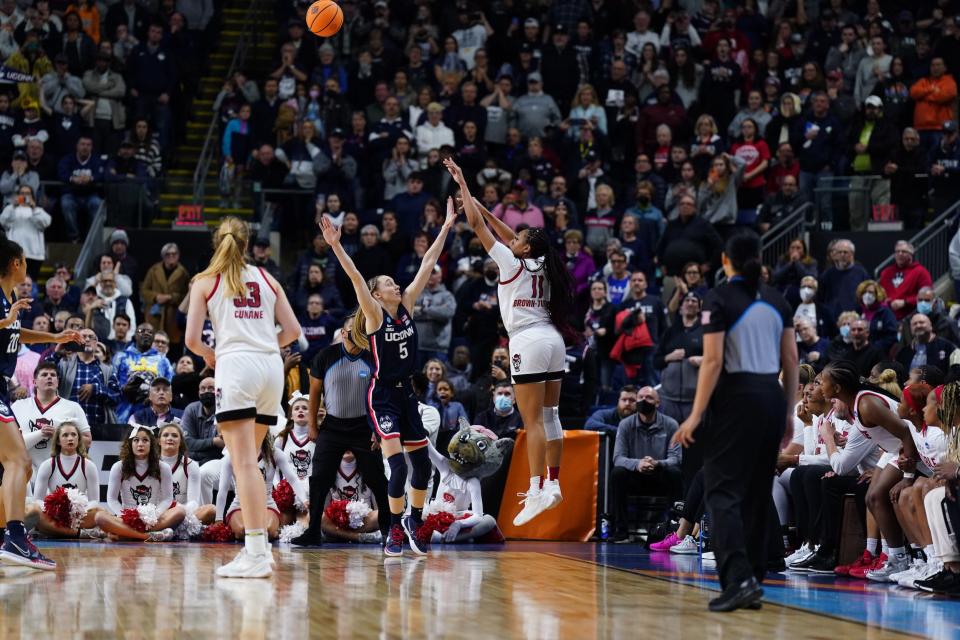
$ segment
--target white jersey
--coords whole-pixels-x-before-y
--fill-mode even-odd
[[[912,437],[921,460],[929,470],[933,470],[947,451],[949,442],[945,433],[939,426],[926,426],[922,432],[918,431],[912,423],[905,421],[905,425]]]
[[[275,446],[273,450],[274,464],[267,464],[262,455],[258,457],[258,467],[263,477],[265,494],[267,499],[267,507],[276,510],[276,505],[272,493],[278,471],[284,475],[300,502],[305,503],[309,500],[308,486],[305,482],[300,481],[289,459]],[[216,504],[217,519],[223,520],[225,514],[239,509],[239,497],[235,495],[235,499],[226,510],[226,501],[227,495],[230,490],[236,491],[233,468],[228,451],[222,459],[218,493]]]
[[[498,291],[499,306],[504,327],[511,336],[523,329],[538,325],[552,326],[547,304],[550,299],[550,287],[546,276],[543,259],[520,261],[503,243],[495,242],[488,255],[499,265],[500,275]]]
[[[122,462],[118,461],[111,467],[107,498],[111,511],[118,515],[122,510],[150,504],[156,506],[159,510],[164,511],[169,508],[172,502],[172,474],[170,466],[163,462],[159,462],[160,474],[159,478],[149,475],[147,461],[137,461],[134,474],[126,478],[122,478]]]
[[[289,459],[299,479],[304,482],[308,482],[312,469],[313,454],[316,446],[315,442],[309,440],[306,427],[295,427],[288,435],[285,443],[281,438],[277,438],[275,444]]]
[[[45,436],[40,432],[45,426],[58,427],[62,422],[69,421],[74,422],[81,433],[89,432],[90,428],[86,416],[78,403],[58,396],[49,404],[45,406],[34,396],[13,402],[12,409],[22,432],[25,444],[30,456],[35,470],[46,460],[51,457],[51,438]]]
[[[192,502],[198,506],[201,502],[200,491],[202,479],[199,463],[186,457],[180,458],[175,456],[168,458],[163,456],[162,460],[171,467],[171,471],[173,486],[173,500],[184,505]]]
[[[854,425],[867,439],[872,441],[887,453],[897,454],[902,444],[899,438],[889,433],[886,429],[879,427],[867,428],[863,426],[859,416],[859,403],[864,396],[872,396],[878,398],[892,411],[896,414],[899,402],[895,399],[872,391],[866,390],[858,393],[855,399],[853,410]]]
[[[278,296],[274,286],[261,268],[248,265],[243,268],[241,277],[246,287],[245,295],[236,297],[227,293],[225,284],[218,273],[212,291],[207,299],[208,314],[216,337],[216,357],[231,353],[248,353],[279,354],[275,315],[275,307]]]
[[[75,455],[70,456],[61,455],[54,458],[48,458],[39,468],[34,489],[34,498],[41,501],[48,495],[61,487],[68,489],[76,489],[80,492],[87,495],[92,508],[99,499],[100,486],[96,465],[88,459]]]
[[[372,508],[376,508],[376,502],[370,489],[363,480],[355,462],[350,466],[342,462],[337,471],[334,485],[329,491],[324,504],[325,508],[331,501],[344,500],[364,502]]]

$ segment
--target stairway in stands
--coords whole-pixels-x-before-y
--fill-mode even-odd
[[[193,177],[213,115],[212,105],[223,85],[246,21],[251,20],[265,26],[256,30],[242,69],[249,79],[256,80],[259,86],[271,70],[270,66],[277,47],[275,19],[271,3],[259,2],[257,12],[248,16],[249,0],[227,0],[224,15],[223,29],[211,58],[211,63],[202,78],[186,127],[186,139],[177,148],[163,188],[160,195],[160,210],[152,222],[154,228],[169,228],[177,215],[178,206],[193,202]],[[218,152],[209,166],[203,202],[205,219],[209,225],[214,225],[222,216],[233,215],[248,219],[252,216],[252,203],[248,193],[241,199],[239,209],[221,209],[218,187],[219,157]],[[218,144],[215,132],[213,144]]]

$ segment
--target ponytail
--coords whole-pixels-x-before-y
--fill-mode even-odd
[[[761,274],[762,276],[761,244],[759,236],[751,231],[742,231],[735,234],[728,239],[724,252],[733,268],[742,279],[750,291],[755,292],[759,289]]]
[[[224,217],[213,236],[214,254],[207,269],[194,276],[193,281],[206,277],[219,276],[223,279],[226,293],[231,296],[240,296],[245,295],[246,289],[242,279],[242,271],[246,264],[245,255],[249,237],[249,230],[246,223],[235,217]]]
[[[564,259],[551,243],[545,231],[541,228],[530,228],[527,232],[527,240],[530,247],[530,257],[534,259],[542,257],[544,261],[541,268],[550,287],[550,298],[547,303],[547,307],[552,323],[568,344],[575,344],[580,337],[570,324],[569,320],[574,310],[573,281]]]
[[[370,350],[370,345],[369,337],[366,332],[366,319],[362,307],[358,305],[350,332],[351,341],[362,350]],[[368,280],[366,284],[369,292],[374,292],[377,286],[380,276],[375,276]]]

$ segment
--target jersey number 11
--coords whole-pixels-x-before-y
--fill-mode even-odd
[[[545,279],[543,275],[535,275],[531,277],[532,289],[531,297],[536,299],[543,298],[544,292],[544,279]]]

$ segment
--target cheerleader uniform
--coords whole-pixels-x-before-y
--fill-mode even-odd
[[[95,464],[89,459],[76,455],[69,456],[62,454],[54,458],[47,458],[39,467],[35,481],[33,496],[37,501],[42,501],[48,495],[61,487],[68,489],[76,489],[87,496],[89,509],[96,507],[100,498],[99,475]]]
[[[324,509],[333,501],[344,500],[363,502],[369,505],[371,509],[377,509],[377,504],[372,491],[366,484],[355,460],[353,463],[342,462],[337,472],[334,485],[329,491],[324,503]]]
[[[13,402],[12,410],[23,435],[24,442],[33,464],[35,473],[43,462],[50,459],[52,446],[50,437],[44,436],[41,430],[46,426],[55,427],[66,421],[73,422],[81,434],[91,432],[86,416],[79,404],[58,396],[49,404],[45,406],[34,396]]]
[[[201,491],[202,479],[199,464],[185,456],[161,457],[163,462],[170,466],[173,486],[173,502],[185,505],[191,503],[195,506],[201,505]]]
[[[171,466],[161,461],[159,465],[160,469],[160,479],[147,474],[148,464],[146,460],[137,460],[134,474],[126,478],[122,478],[122,462],[118,461],[112,466],[109,478],[107,500],[110,511],[118,517],[124,509],[152,504],[162,512],[168,509],[173,501],[173,487]]]
[[[307,482],[312,473],[313,456],[316,444],[309,439],[307,425],[301,426],[294,425],[293,429],[287,436],[285,440],[279,437],[276,439],[275,446],[280,449],[289,460],[296,471],[297,478],[303,482]]]
[[[262,455],[258,458],[258,466],[263,476],[268,510],[276,513],[280,518],[280,512],[273,498],[272,491],[278,469],[288,481],[298,499],[302,502],[307,502],[309,497],[305,485],[300,481],[292,464],[279,448],[274,447],[273,454],[275,464],[269,465],[264,461]],[[236,493],[232,463],[228,452],[224,453],[219,489],[216,504],[217,520],[221,520],[229,526],[229,522],[232,516],[241,509],[239,496],[235,496],[228,509],[226,506],[226,500],[228,491],[232,490]]]

